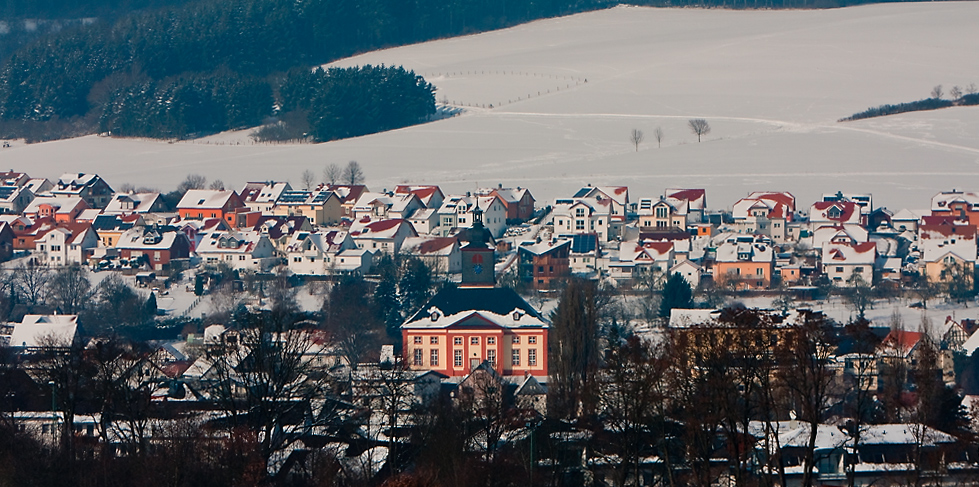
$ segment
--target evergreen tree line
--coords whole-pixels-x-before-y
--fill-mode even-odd
[[[935,110],[955,106],[966,106],[979,105],[979,94],[972,94],[961,95],[958,99],[948,100],[935,97],[924,99],[906,103],[894,104],[887,104],[874,107],[839,120],[840,121],[851,121],[897,114],[908,112],[917,111]]]
[[[293,68],[312,66],[373,49],[496,28],[527,20],[583,10],[605,4],[603,0],[576,1],[556,0],[533,2],[402,0],[378,0],[359,5],[340,0],[313,0],[293,3],[280,0],[206,0],[182,6],[136,12],[114,21],[104,21],[68,29],[31,43],[10,56],[0,69],[0,121],[56,121],[90,117],[89,131],[106,104],[119,102],[112,94],[122,98],[121,106],[140,106],[138,99],[150,96],[147,91],[174,89],[169,78],[177,77],[177,84],[208,85],[214,77],[229,78],[222,84],[235,85],[237,79],[274,77]],[[187,88],[191,92],[208,91],[204,86]],[[9,122],[5,131],[12,132]]]

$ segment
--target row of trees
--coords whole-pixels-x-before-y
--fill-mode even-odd
[[[688,126],[693,134],[697,135],[699,143],[702,141],[702,137],[710,133],[711,128],[708,122],[704,119],[689,119]],[[632,129],[629,136],[629,140],[635,147],[638,152],[639,145],[645,141],[645,133],[639,129]],[[665,133],[661,127],[657,127],[653,132],[653,138],[657,143],[657,147],[661,149],[661,144],[665,137]]]
[[[662,483],[711,486],[721,471],[731,472],[734,485],[752,485],[759,480],[751,475],[754,448],[778,454],[780,445],[771,445],[790,418],[809,426],[800,458],[762,457],[764,471],[773,473],[784,486],[786,466],[798,463],[803,469],[802,485],[813,485],[814,449],[819,425],[842,417],[858,443],[861,430],[871,423],[919,423],[951,433],[968,442],[974,439],[958,394],[943,382],[938,348],[932,341],[923,340],[914,365],[899,358],[877,360],[875,353],[880,340],[871,333],[865,320],[841,326],[816,313],[807,314],[801,323],[785,325],[777,317],[744,308],[725,308],[716,325],[699,325],[668,331],[663,340],[655,344],[621,332],[596,298],[602,292],[589,282],[571,281],[553,315],[550,362],[551,376],[548,414],[594,430],[596,454],[617,459],[615,485],[625,485],[637,478],[642,458],[654,456],[664,462]],[[868,357],[848,375],[836,372],[835,355],[841,350]],[[764,430],[764,445],[758,445],[747,433],[760,424]],[[719,467],[715,461],[723,450],[727,465]],[[920,464],[914,475],[920,475],[925,466]]]
[[[93,286],[86,268],[76,265],[54,269],[32,263],[28,263],[5,271],[0,279],[0,316],[4,321],[19,322],[25,314],[42,314],[56,312],[64,314],[78,314],[80,324],[90,336],[99,336],[110,333],[121,333],[146,336],[140,329],[155,320],[157,308],[155,295],[141,295],[124,282],[117,274],[112,273]]]

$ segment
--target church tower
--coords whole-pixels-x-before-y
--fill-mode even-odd
[[[461,248],[463,265],[461,287],[495,287],[495,249],[491,243],[492,237],[489,231],[483,226],[482,210],[478,207],[478,197],[476,198],[476,206],[473,210],[473,223],[466,236],[467,241]]]

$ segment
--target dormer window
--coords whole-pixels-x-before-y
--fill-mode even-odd
[[[523,314],[518,311],[514,311],[513,315],[512,316],[514,321],[519,321],[522,315]]]

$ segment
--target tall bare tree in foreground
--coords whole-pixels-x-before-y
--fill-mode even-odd
[[[37,264],[32,260],[25,265],[20,265],[14,270],[15,284],[18,292],[31,310],[35,307],[44,304],[48,283],[50,279],[50,274],[48,268],[42,265]]]
[[[638,151],[638,147],[640,143],[644,141],[644,134],[642,130],[636,129],[632,129],[630,136],[630,142],[635,146],[635,150]]]
[[[692,119],[687,122],[692,132],[698,136],[698,142],[701,142],[702,137],[710,133],[711,128],[708,122],[704,119]]]

